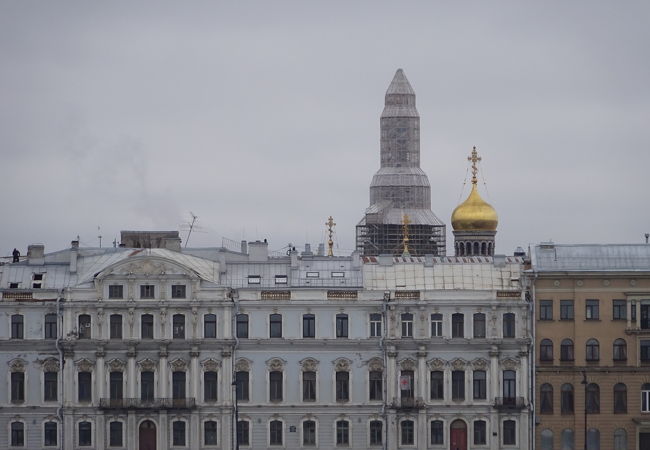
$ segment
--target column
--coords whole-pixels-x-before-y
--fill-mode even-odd
[[[136,354],[135,346],[131,345],[133,346],[129,346],[127,353],[127,388],[128,398],[136,398],[136,389],[135,364],[135,360]]]
[[[63,423],[64,431],[63,435],[64,443],[64,450],[73,450],[76,436],[74,424],[74,417],[71,410],[64,412],[64,425]]]
[[[626,303],[626,310],[627,326],[626,324],[627,329],[631,329],[631,312],[633,300],[628,300]]]
[[[168,398],[167,390],[168,392],[168,366],[167,362],[168,356],[167,346],[162,344],[159,351],[158,386],[158,398]]]
[[[105,365],[104,361],[105,355],[104,348],[100,346],[95,354],[96,358],[96,365],[95,390],[97,398],[100,399],[105,397],[104,393],[106,380],[105,377]]]
[[[158,450],[168,450],[169,442],[169,428],[167,411],[162,409],[159,413],[158,439]]]
[[[223,332],[221,337],[224,339],[231,339],[233,335],[232,334],[232,323],[234,319],[232,306],[228,304],[223,308],[223,312],[222,316],[223,320],[222,328]]]
[[[126,436],[127,436],[126,440],[127,450],[135,450],[139,435],[139,430],[137,425],[135,411],[131,410],[128,410],[127,415],[126,431],[127,430]]]
[[[386,372],[387,394],[387,398],[386,400],[389,405],[397,402],[397,398],[396,391],[397,384],[396,371],[397,371],[396,364],[396,358],[398,353],[395,350],[394,346],[390,346],[387,351],[388,361],[388,366]]]
[[[96,418],[94,426],[95,426],[94,432],[95,440],[95,446],[96,450],[103,450],[106,446],[106,432],[105,419],[104,415],[100,412],[94,417]]]
[[[190,362],[189,375],[188,373],[190,384],[190,393],[189,397],[193,397],[198,404],[199,396],[199,378],[201,374],[199,370],[198,359],[200,353],[197,346],[192,346],[190,353]]]
[[[490,378],[488,399],[491,399],[491,403],[494,403],[496,397],[501,396],[499,388],[499,362],[498,360],[499,352],[496,346],[493,346],[489,352],[490,362],[489,376]],[[500,430],[499,415],[495,409],[491,407],[490,418],[490,425],[488,435],[491,450],[496,450],[500,448],[501,431]]]
[[[62,372],[63,377],[62,381],[63,391],[61,395],[63,402],[63,406],[70,406],[76,402],[77,394],[75,391],[75,383],[76,373],[74,365],[74,352],[73,347],[63,344],[64,348],[64,364]]]
[[[219,400],[221,402],[225,405],[234,405],[234,399],[233,397],[234,389],[232,385],[233,380],[234,364],[232,360],[232,352],[226,349],[221,351],[222,362],[221,369],[219,374],[221,379],[221,390]]]
[[[418,384],[419,388],[416,397],[419,396],[423,401],[427,398],[426,391],[426,382],[427,378],[426,361],[427,352],[425,346],[421,345],[418,349],[417,355],[418,359]]]
[[[202,435],[200,431],[200,427],[199,416],[198,411],[193,410],[190,417],[189,428],[189,449],[198,449],[201,447]]]

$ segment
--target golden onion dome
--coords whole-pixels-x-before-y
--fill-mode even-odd
[[[475,183],[473,183],[471,192],[465,201],[455,208],[452,214],[451,220],[453,229],[457,231],[496,231],[498,223],[498,217],[495,209],[489,204],[483,200],[479,194]]]

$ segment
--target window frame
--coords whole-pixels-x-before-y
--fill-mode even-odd
[[[451,315],[452,327],[452,338],[465,338],[464,333],[464,313],[455,313]]]
[[[412,313],[407,312],[400,314],[401,334],[401,338],[413,338],[414,316]]]
[[[278,339],[283,337],[283,319],[282,314],[277,313],[269,314],[269,338],[273,339],[278,337]]]
[[[316,333],[316,322],[314,314],[309,313],[302,315],[302,337],[304,338],[315,339]]]
[[[208,313],[203,316],[203,338],[208,339],[217,339],[217,315],[212,313]]]
[[[345,339],[349,337],[349,318],[348,314],[342,313],[338,313],[335,317],[336,324],[335,325],[336,334],[336,338],[341,339]]]
[[[553,321],[553,300],[539,300],[539,314],[538,321]]]
[[[443,322],[444,318],[442,313],[432,313],[430,316],[430,335],[433,339],[433,337],[443,337]]]
[[[371,313],[369,316],[369,337],[382,337],[383,319],[381,313]]]
[[[575,315],[574,300],[570,299],[566,299],[564,300],[560,300],[560,320],[571,321],[575,320]]]
[[[155,299],[155,285],[149,284],[142,284],[144,285],[140,285],[140,299]]]
[[[585,320],[600,320],[599,309],[599,299],[585,299]]]

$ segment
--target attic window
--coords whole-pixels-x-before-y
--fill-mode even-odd
[[[172,285],[172,298],[177,299],[182,299],[186,298],[186,285],[182,285],[178,284],[180,285]]]
[[[343,272],[331,272],[331,277],[334,278],[343,278],[345,277],[345,273]]]
[[[43,275],[42,273],[36,274],[38,273],[34,273],[33,276],[33,280],[36,281],[42,281],[43,279]]]
[[[121,285],[109,285],[109,299],[122,299],[123,297],[123,286]]]
[[[140,298],[145,299],[153,299],[155,296],[155,286],[151,285],[141,285],[140,288]]]
[[[259,275],[249,275],[248,278],[248,284],[260,284],[261,282],[261,276]]]
[[[288,277],[285,275],[276,275],[275,278],[275,284],[287,284],[288,282]]]
[[[35,289],[40,289],[42,287],[42,283],[38,282],[40,283],[33,283],[32,288]]]
[[[19,283],[9,283],[9,288],[12,289],[18,289],[19,287]]]
[[[307,278],[319,278],[319,272],[307,272],[306,275]]]

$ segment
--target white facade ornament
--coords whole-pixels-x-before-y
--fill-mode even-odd
[[[301,367],[303,372],[314,372],[316,371],[319,364],[319,361],[316,360],[312,358],[305,358],[298,363],[302,366]]]
[[[19,358],[16,358],[8,362],[10,369],[11,372],[25,372],[26,367],[26,363],[23,359]]]
[[[351,366],[351,362],[349,359],[345,358],[338,358],[332,362],[335,366],[335,371],[339,372],[340,371],[349,371]]]
[[[140,368],[141,371],[153,371],[157,368],[157,363],[149,358],[145,358],[145,359],[138,361],[137,363]]]
[[[181,358],[177,358],[173,360],[169,363],[171,370],[173,371],[185,371],[187,368],[187,362]]]
[[[108,368],[112,371],[123,371],[126,367],[126,362],[117,358],[115,358],[110,360],[107,364]]]
[[[247,372],[250,371],[251,363],[251,361],[245,358],[241,358],[236,361],[235,366],[235,371]]]
[[[218,371],[221,367],[221,361],[218,361],[211,358],[210,358],[201,362],[202,368],[203,366],[204,371],[214,372]]]
[[[439,370],[443,369],[445,367],[446,363],[445,361],[439,358],[433,358],[428,362],[428,366],[432,369]]]
[[[464,370],[466,366],[466,361],[460,358],[457,358],[451,361],[451,365],[454,370]]]
[[[519,366],[519,362],[517,359],[511,358],[505,358],[500,361],[500,365],[504,368],[508,370],[514,370]]]
[[[382,371],[384,368],[384,364],[382,359],[377,357],[373,358],[368,361],[368,367],[370,371]]]
[[[402,370],[406,370],[413,371],[416,369],[417,365],[416,361],[412,359],[408,358],[400,361],[399,363]]]
[[[42,370],[45,372],[59,372],[60,368],[59,362],[57,359],[53,358],[48,358],[41,363]]]
[[[75,365],[80,372],[89,372],[93,370],[95,365],[94,362],[91,361],[85,358],[75,361]]]
[[[488,367],[489,363],[486,359],[481,358],[477,358],[472,361],[472,367],[475,369],[480,370],[484,370]]]
[[[271,359],[266,361],[267,367],[272,371],[279,371],[283,370],[285,362],[287,362],[279,358],[273,358]]]

